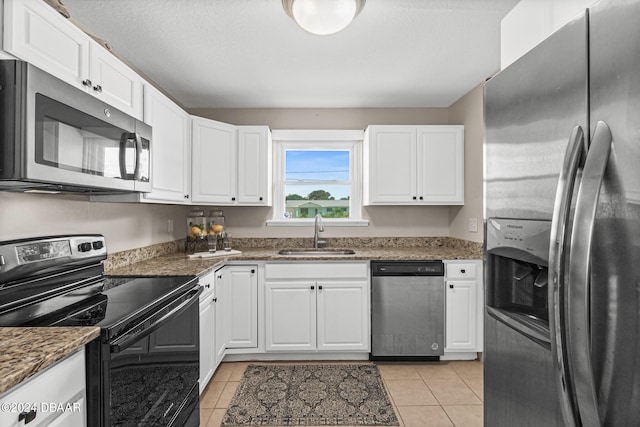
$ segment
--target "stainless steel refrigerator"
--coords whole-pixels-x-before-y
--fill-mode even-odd
[[[639,426],[640,418],[640,0],[601,0],[485,84],[485,192],[486,280],[484,410],[486,426]]]

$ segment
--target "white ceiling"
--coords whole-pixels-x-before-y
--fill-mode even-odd
[[[344,31],[328,36],[312,35],[299,28],[284,11],[279,0],[63,0],[73,17],[95,34],[111,43],[115,49],[187,108],[356,108],[447,107],[499,69],[500,20],[519,0],[368,0],[360,15]]]

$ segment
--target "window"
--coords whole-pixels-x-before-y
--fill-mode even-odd
[[[305,225],[314,219],[315,215],[319,214],[329,222],[355,225],[361,217],[361,147],[363,136],[363,131],[295,131],[273,130],[272,135],[274,142],[274,218],[268,225]]]

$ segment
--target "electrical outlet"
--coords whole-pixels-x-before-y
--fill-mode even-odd
[[[167,231],[169,234],[173,233],[174,227],[173,220],[169,218],[167,226]]]
[[[477,233],[478,231],[478,227],[477,218],[469,218],[468,229],[469,232],[472,232]]]

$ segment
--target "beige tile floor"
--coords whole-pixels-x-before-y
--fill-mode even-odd
[[[478,361],[457,361],[445,362],[419,362],[396,363],[378,362],[378,367],[402,427],[451,427],[474,427],[483,425],[483,372],[482,363]],[[201,397],[200,408],[201,427],[219,427],[227,407],[237,388],[248,362],[222,363]]]

